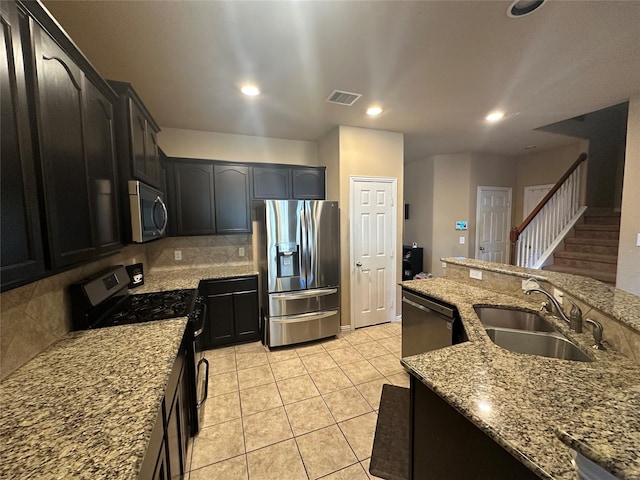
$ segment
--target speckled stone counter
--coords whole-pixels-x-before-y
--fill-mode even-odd
[[[562,425],[584,425],[587,431],[607,430],[611,436],[618,436],[622,445],[617,445],[615,455],[602,455],[615,460],[620,478],[640,478],[640,464],[636,453],[638,442],[628,444],[624,439],[634,442],[640,428],[638,418],[599,415],[588,416],[591,424],[581,423],[581,415],[595,405],[604,405],[614,399],[623,400],[629,388],[640,382],[640,367],[615,351],[598,351],[588,348],[593,343],[590,333],[577,334],[568,330],[563,322],[549,318],[561,332],[581,347],[595,361],[591,362],[576,362],[510,352],[494,344],[487,335],[472,305],[497,305],[537,310],[540,302],[524,297],[514,297],[440,278],[402,282],[401,286],[455,305],[459,312],[469,341],[455,346],[405,358],[401,361],[406,369],[542,478],[576,479],[570,448],[556,435]]]
[[[146,293],[178,289],[197,288],[200,281],[207,279],[213,280],[218,279],[257,275],[259,274],[252,266],[248,265],[234,266],[221,265],[223,266],[200,267],[173,269],[151,269],[144,277],[144,285],[130,291],[132,293]]]
[[[522,277],[524,279],[531,277],[545,281],[587,303],[627,325],[640,332],[640,297],[587,277],[544,270],[532,269],[465,258],[452,257],[440,259],[444,262],[467,267]]]
[[[141,466],[187,323],[186,318],[152,322],[70,333],[9,376],[0,385],[0,478],[23,479],[136,479]]]

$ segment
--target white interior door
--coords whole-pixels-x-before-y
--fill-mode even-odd
[[[545,185],[528,186],[524,187],[523,210],[523,221],[527,217],[540,202],[544,197],[551,189],[555,184],[549,184]]]
[[[396,213],[395,200],[397,192],[397,179],[351,177],[351,262],[352,280],[351,285],[352,325],[356,328],[392,321],[395,316],[394,304],[396,289],[395,253],[396,245]]]
[[[509,236],[511,225],[511,205],[512,189],[507,187],[478,187],[477,202],[476,247],[476,259],[499,263],[508,263],[509,259],[510,240]]]

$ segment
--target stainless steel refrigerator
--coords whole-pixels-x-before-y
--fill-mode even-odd
[[[340,247],[338,202],[328,201],[266,200],[253,204],[254,236],[254,250],[261,276],[261,317],[264,343],[271,347],[298,343],[336,335],[340,330]]]

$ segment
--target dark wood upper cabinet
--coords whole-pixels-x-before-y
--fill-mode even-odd
[[[117,188],[118,190],[115,150],[114,111],[113,105],[98,88],[88,79],[85,83],[85,144],[91,204],[94,213],[97,242],[100,253],[105,253],[121,248],[121,240]]]
[[[10,288],[88,261],[121,248],[116,180],[113,103],[117,100],[116,94],[97,73],[67,35],[39,2],[6,2],[1,3],[3,36],[2,55],[2,247],[2,289]]]
[[[84,80],[82,71],[73,60],[38,24],[32,22],[36,76],[37,121],[39,136],[39,148],[47,218],[47,225],[52,267],[60,267],[91,259],[95,255],[96,245],[93,236],[93,219],[91,213],[90,197],[83,139],[83,92]]]
[[[130,83],[108,80],[109,85],[120,95],[116,108],[116,139],[120,163],[121,181],[124,183],[132,177],[157,188],[162,188],[161,168],[156,135],[161,130]]]
[[[286,199],[291,198],[291,171],[290,167],[276,166],[253,166],[253,199]]]
[[[2,30],[0,61],[1,146],[0,155],[0,195],[1,265],[0,269],[2,290],[24,283],[28,279],[40,276],[44,271],[44,261],[32,143],[32,133],[27,105],[27,92],[22,42],[20,32],[20,17],[26,23],[25,15],[19,12],[15,3],[2,1],[0,5],[0,19]]]
[[[249,167],[240,165],[214,164],[216,224],[216,233],[224,234],[251,233],[250,185]]]
[[[291,172],[292,176],[292,191],[294,199],[305,200],[321,200],[325,199],[325,167],[294,167]]]
[[[185,163],[176,161],[173,165],[174,187],[168,191],[174,193],[173,198],[170,197],[170,202],[175,202],[175,234],[179,236],[216,234],[216,213],[214,203],[214,172],[212,163],[201,162]]]

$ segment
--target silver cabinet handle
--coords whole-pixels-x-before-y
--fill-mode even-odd
[[[280,301],[289,300],[301,299],[310,297],[323,296],[333,294],[337,292],[337,288],[331,288],[327,289],[312,290],[306,291],[293,293],[273,294],[271,295],[271,299],[282,300]]]
[[[270,321],[274,323],[295,323],[324,318],[339,314],[337,310],[330,310],[332,311],[315,312],[289,316],[283,317],[271,317]]]
[[[197,403],[197,408],[199,408],[203,405],[206,400],[208,396],[209,371],[209,363],[207,359],[206,358],[202,358],[198,364],[198,372],[200,364],[204,362],[206,366],[205,373],[205,383],[204,398]]]

